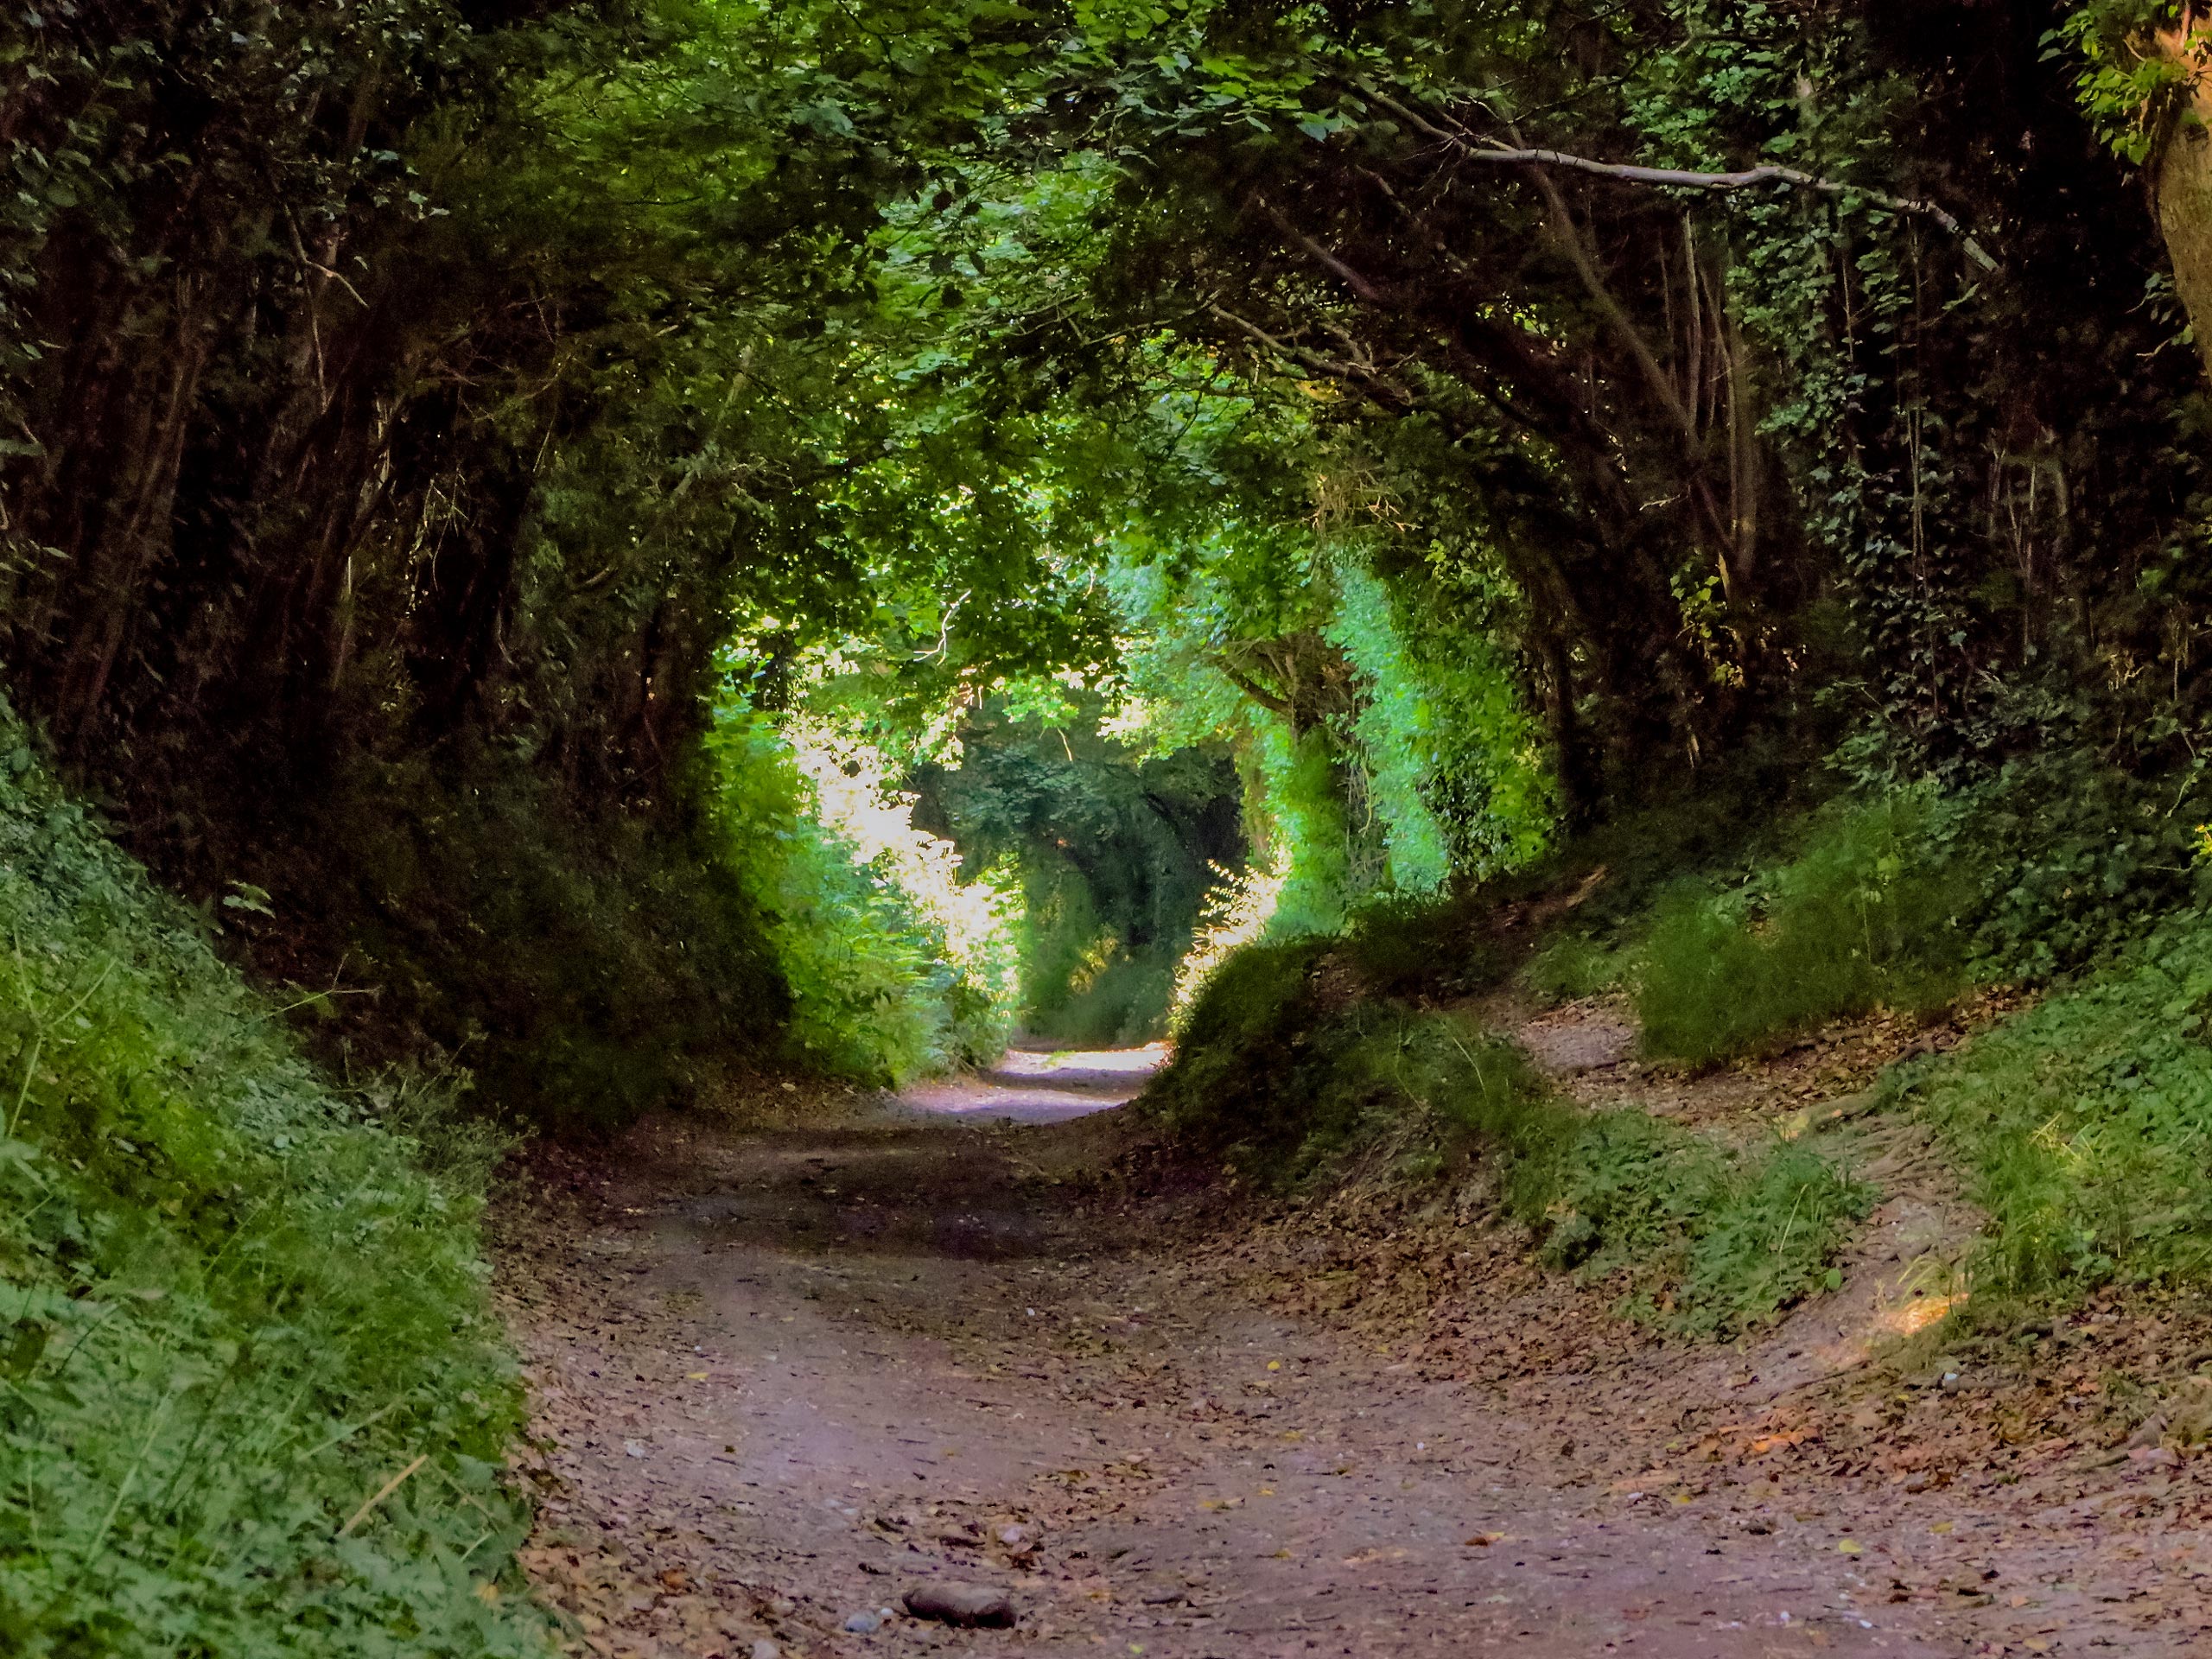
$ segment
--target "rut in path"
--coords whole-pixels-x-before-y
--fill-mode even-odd
[[[1141,1080],[1129,1056],[1060,1064],[1016,1056],[1014,1075],[827,1128],[743,1136],[667,1121],[639,1131],[607,1185],[549,1166],[571,1197],[506,1219],[504,1275],[546,1436],[544,1525],[525,1560],[548,1597],[576,1616],[580,1649],[606,1655],[871,1655],[932,1650],[1172,1656],[1630,1653],[1684,1659],[1804,1654],[2045,1653],[2069,1636],[2137,1654],[2184,1653],[2188,1643],[2114,1628],[2090,1595],[1993,1603],[2038,1567],[2000,1558],[2002,1518],[1942,1522],[1883,1493],[1776,1497],[1751,1484],[1682,1503],[1590,1477],[1596,1453],[1667,1433],[1630,1408],[1563,1446],[1557,1420],[1516,1414],[1497,1390],[1427,1379],[1334,1322],[1274,1313],[1230,1282],[1205,1192],[1132,1199],[1093,1179],[1129,1142],[1127,1113],[1074,1114],[1037,1071],[1104,1106]],[[957,1632],[897,1614],[900,1592],[930,1579],[1008,1587],[1021,1617],[1015,1630]]]

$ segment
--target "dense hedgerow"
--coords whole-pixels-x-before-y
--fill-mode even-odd
[[[1947,791],[1926,785],[1839,799],[1741,849],[1734,861],[1691,868],[1599,939],[1565,931],[1530,963],[1523,976],[1539,988],[1573,993],[1624,978],[1634,984],[1648,1050],[1656,1057],[1701,1065],[1752,1052],[1832,1019],[1882,1007],[1918,1014],[1940,1009],[1975,983],[2039,983],[2126,953],[2160,917],[2190,903],[2197,888],[2196,826],[2212,812],[2199,772],[2155,779],[2133,778],[2068,751],[2006,766],[1967,786]]]
[[[523,1408],[515,1369],[487,1306],[475,1221],[488,1147],[446,1133],[437,1176],[425,1172],[425,1146],[379,1119],[435,1123],[436,1110],[395,1085],[340,1090],[299,1056],[278,1015],[213,953],[203,921],[158,892],[43,775],[10,715],[0,737],[0,1650],[22,1655],[515,1656],[549,1651],[537,1615],[501,1586],[528,1516],[500,1473]]]
[[[950,869],[901,870],[889,849],[872,860],[823,814],[819,791],[798,766],[789,734],[748,708],[725,709],[710,739],[719,857],[760,916],[790,1004],[784,1042],[788,1060],[828,1074],[898,1087],[917,1076],[995,1060],[1006,1047],[1013,991],[1002,927],[994,915],[990,887],[959,888]],[[980,938],[956,941],[942,912],[947,907],[969,912]],[[920,874],[938,882],[938,912],[908,883]]]

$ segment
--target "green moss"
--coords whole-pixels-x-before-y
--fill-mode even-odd
[[[160,894],[34,766],[19,731],[7,732],[13,756],[0,784],[0,1648],[13,1654],[440,1656],[474,1659],[549,1650],[526,1599],[477,1594],[503,1576],[529,1517],[501,1473],[524,1405],[514,1368],[486,1301],[472,1186],[490,1151],[482,1136],[439,1136],[442,1178],[424,1173],[421,1142],[380,1121],[385,1114],[427,1129],[443,1112],[417,1088],[338,1091],[299,1057],[274,1011],[214,957],[200,921]],[[420,1459],[412,1476],[347,1531],[366,1499]]]

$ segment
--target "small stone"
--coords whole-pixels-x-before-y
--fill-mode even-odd
[[[842,1627],[845,1632],[856,1634],[873,1634],[880,1628],[881,1621],[874,1613],[861,1611],[849,1615],[844,1621]]]
[[[782,1659],[782,1650],[776,1643],[766,1638],[754,1640],[750,1648],[749,1659]]]
[[[623,1449],[627,1456],[635,1459],[643,1459],[649,1455],[649,1448],[643,1443],[633,1440],[624,1441]]]
[[[1031,1547],[1030,1535],[1020,1524],[1011,1524],[1001,1529],[997,1535],[999,1542],[1007,1549],[1018,1552]]]
[[[1005,1591],[985,1586],[956,1583],[919,1585],[906,1592],[904,1599],[907,1611],[917,1618],[931,1619],[962,1627],[1007,1628],[1014,1625],[1015,1617],[1010,1597]]]
[[[771,1599],[767,1605],[769,1612],[775,1617],[780,1618],[789,1618],[797,1611],[796,1603],[785,1597],[779,1596]]]

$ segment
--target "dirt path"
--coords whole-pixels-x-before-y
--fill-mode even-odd
[[[1761,1357],[1675,1348],[1622,1333],[1557,1279],[1474,1249],[1439,1265],[1394,1231],[1329,1241],[1325,1217],[1281,1216],[1224,1231],[1207,1191],[1143,1192],[1103,1180],[1132,1138],[1122,1113],[1075,1115],[1135,1087],[1141,1059],[1030,1058],[1000,1077],[830,1128],[745,1136],[667,1122],[641,1129],[604,1181],[579,1165],[543,1166],[550,1198],[505,1222],[503,1279],[537,1394],[545,1523],[527,1563],[594,1654],[758,1656],[959,1651],[1198,1656],[1454,1654],[1732,1656],[2192,1651],[2198,1536],[2138,1484],[2121,1494],[2150,1526],[2113,1543],[2114,1503],[2030,1518],[2048,1500],[1791,1473],[1786,1421],[1774,1464],[1717,1452],[1773,1418],[1780,1388],[1734,1395]],[[896,1613],[903,1590],[934,1580],[1010,1589],[1019,1628],[963,1633]],[[2160,1600],[2146,1610],[2137,1583],[2101,1601],[2116,1548],[2155,1560]]]

